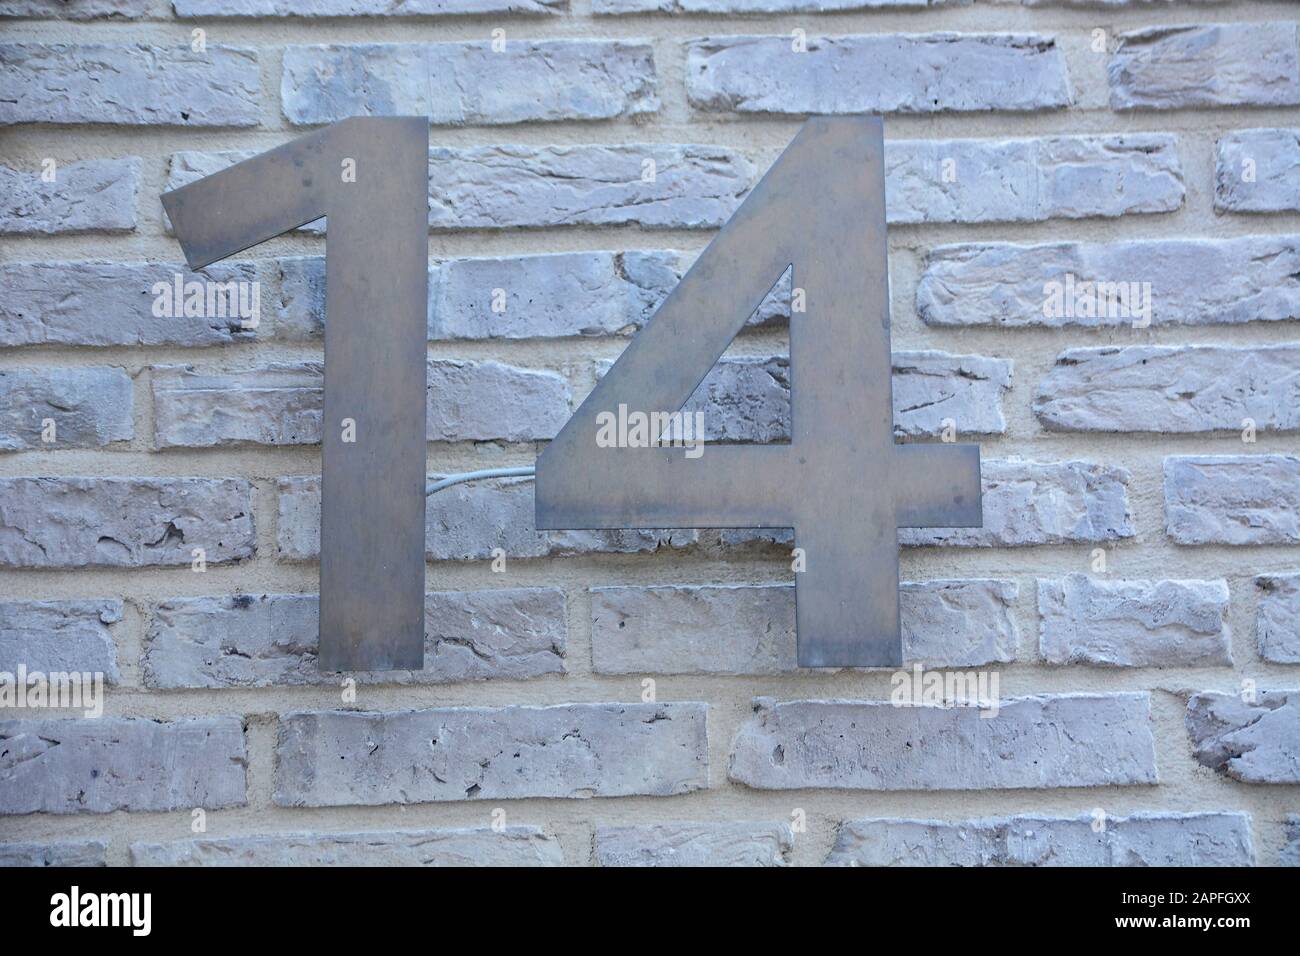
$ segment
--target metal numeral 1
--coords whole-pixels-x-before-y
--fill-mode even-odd
[[[327,220],[325,358],[325,390],[322,429],[322,485],[319,664],[322,670],[420,669],[423,665],[424,625],[428,195],[428,117],[350,118],[163,195],[162,200],[191,267],[198,269],[324,216]]]

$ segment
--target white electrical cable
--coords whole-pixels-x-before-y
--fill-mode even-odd
[[[444,489],[460,483],[477,480],[494,478],[515,477],[535,477],[535,467],[520,467],[489,469],[450,475],[427,485],[425,493],[426,497]]]

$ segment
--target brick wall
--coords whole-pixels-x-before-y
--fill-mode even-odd
[[[1031,0],[413,0],[180,0],[2,0],[0,101],[0,669],[101,671],[112,684],[103,718],[0,710],[0,862],[343,862],[1152,863],[1300,863],[1300,84],[1295,3]],[[892,707],[890,671],[803,672],[795,668],[789,534],[705,531],[535,532],[528,481],[457,486],[429,501],[425,671],[359,678],[353,693],[315,667],[324,231],[309,225],[208,273],[260,281],[262,323],[152,315],[150,287],[182,270],[158,194],[314,126],[362,112],[430,114],[429,473],[530,463],[810,113],[885,112],[897,434],[935,441],[947,423],[984,446],[985,527],[901,532],[906,661],[998,674],[1001,711]],[[789,438],[788,281],[778,285],[695,398],[716,439],[772,442]],[[1043,308],[1047,283],[1149,282],[1149,315]]]

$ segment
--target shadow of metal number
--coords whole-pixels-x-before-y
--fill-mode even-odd
[[[796,620],[800,666],[897,666],[901,664],[897,527],[968,527],[982,524],[978,445],[894,444],[893,431],[883,140],[879,118],[810,119],[539,459],[536,471],[537,529],[712,528],[792,528],[806,563],[796,577]],[[320,666],[323,670],[417,669],[423,666],[428,137],[426,117],[347,119],[162,196],[191,268],[197,269],[323,216],[328,218],[325,391],[322,439]],[[603,447],[596,441],[602,421],[623,411],[668,415],[679,411],[774,284],[790,267],[805,310],[791,315],[792,444],[714,447],[707,455],[680,446]]]
[[[899,620],[897,527],[968,527],[982,524],[979,447],[975,445],[894,444],[882,124],[878,118],[811,118],[537,461],[536,522],[538,529],[699,528],[793,528],[807,567],[795,576],[798,662],[801,666],[898,666],[903,662]],[[599,426],[622,407],[645,414],[671,414],[681,408],[778,279],[793,265],[793,287],[802,290],[805,311],[791,316],[792,439],[789,445],[721,446],[694,457],[683,447],[600,447]]]
[[[320,620],[319,667],[325,671],[423,668],[426,434],[425,414],[428,263],[428,121],[426,117],[347,119],[168,193],[161,197],[190,266],[197,269],[324,216],[327,220],[325,358],[325,390],[322,429]]]

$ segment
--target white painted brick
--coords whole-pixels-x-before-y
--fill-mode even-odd
[[[1065,107],[1073,101],[1064,57],[1052,37],[1022,34],[885,34],[807,38],[803,49],[797,49],[789,36],[733,36],[696,39],[687,42],[686,87],[691,106],[703,111],[769,114],[924,113],[947,111],[1029,110]]]
[[[1169,456],[1164,461],[1165,530],[1176,543],[1186,545],[1216,544],[1245,545],[1300,543],[1300,457],[1279,455],[1243,455],[1239,456]]]
[[[123,346],[154,345],[202,346],[252,341],[260,330],[243,328],[238,317],[154,316],[155,286],[161,282],[173,288],[178,273],[186,284],[202,277],[218,283],[259,281],[253,263],[229,262],[208,266],[201,277],[182,266],[150,263],[68,262],[0,263],[0,285],[7,294],[0,298],[0,346],[45,345]]]
[[[1240,431],[1252,422],[1258,432],[1293,431],[1300,427],[1300,410],[1295,403],[1295,370],[1300,364],[1300,344],[1288,344],[1242,347],[1211,345],[1173,346],[1139,345],[1135,346],[1071,349],[1061,353],[1049,375],[1038,384],[1033,401],[1033,412],[1046,429],[1056,431],[1188,433],[1219,431]]]
[[[55,182],[44,182],[41,169],[18,169],[0,164],[0,235],[44,235],[71,234],[94,231],[127,232],[136,228],[136,201],[140,186],[140,160],[136,157],[63,163],[55,156]],[[19,264],[3,264],[8,278]]]
[[[153,605],[141,663],[146,686],[159,688],[230,687],[337,684],[337,675],[320,671],[317,656],[319,621],[317,594],[244,594],[225,597],[174,598]],[[566,618],[563,592],[555,588],[430,592],[425,601],[425,668],[421,671],[363,672],[352,675],[359,683],[432,684],[491,679],[516,680],[565,671]]]
[[[595,833],[595,852],[598,865],[606,867],[653,866],[680,867],[751,867],[788,865],[794,836],[787,824],[737,822],[703,823],[671,823],[602,827]]]
[[[106,865],[107,845],[101,841],[61,841],[46,843],[10,843],[0,844],[0,867],[98,867]]]
[[[64,568],[87,567],[136,567],[189,565],[193,560],[192,549],[203,548],[209,565],[251,557],[255,549],[250,482],[233,478],[15,478],[0,478],[0,567]]]
[[[774,701],[763,698],[755,700],[755,714],[740,726],[733,744],[729,779],[756,789],[941,790],[1028,789],[1152,784],[1157,780],[1147,694],[1082,694],[1020,698],[1001,701],[996,717],[983,717],[976,706],[896,706],[884,701]]]
[[[122,369],[113,367],[0,370],[0,451],[31,449],[52,450],[63,448],[102,447],[114,442],[129,441],[133,435],[132,379]]]
[[[1300,573],[1259,575],[1255,579],[1256,588],[1259,593],[1256,622],[1257,641],[1260,655],[1265,661],[1288,664],[1300,664]]]
[[[118,598],[97,600],[28,601],[0,601],[0,672],[15,674],[19,665],[25,665],[27,672],[102,673],[107,683],[117,683],[120,678],[112,626],[122,620],[123,604]]]
[[[494,41],[418,44],[289,45],[284,51],[281,90],[284,115],[294,125],[320,125],[359,115],[427,115],[435,125],[485,125],[545,121],[609,119],[655,112],[659,106],[653,51],[649,44],[599,40],[507,41],[502,50],[493,49]]]
[[[195,372],[192,367],[162,366],[152,369],[155,447],[211,447],[247,443],[270,445],[319,444],[323,387],[322,362],[271,365],[238,372]],[[439,359],[429,362],[426,379],[427,435],[429,441],[527,441],[552,438],[568,419],[570,392],[563,377],[551,371],[522,369],[492,361],[478,362]]]
[[[917,289],[916,306],[922,320],[933,326],[1080,327],[1125,327],[1144,320],[1117,310],[1094,315],[1080,315],[1081,309],[1046,309],[1050,282],[1065,288],[1068,276],[1074,276],[1076,290],[1088,283],[1149,283],[1150,325],[1203,325],[1300,319],[1300,235],[1262,235],[1225,239],[1166,239],[1093,243],[1062,242],[1039,245],[980,243],[942,246],[929,251]]]
[[[0,43],[0,84],[8,91],[0,103],[0,125],[22,123],[82,123],[138,126],[250,127],[259,124],[261,87],[258,54],[254,49],[211,44],[199,53],[188,47],[159,47],[140,44]]]
[[[547,15],[560,13],[568,7],[568,0],[402,0],[398,5],[389,0],[171,0],[177,18],[291,17],[297,18],[372,17],[444,17],[498,15]]]
[[[1208,692],[1193,695],[1188,702],[1185,723],[1196,761],[1235,780],[1247,783],[1278,784],[1300,784],[1300,690],[1261,690],[1249,703],[1236,694]]]
[[[1062,818],[1031,815],[949,822],[935,820],[875,819],[848,821],[841,826],[826,865],[838,866],[1249,866],[1255,863],[1247,814],[1208,812],[1187,814],[1150,813],[1104,819],[1104,830],[1095,831],[1093,817]]]
[[[1073,573],[1061,579],[1038,579],[1038,606],[1040,617],[1040,651],[1044,659],[1056,664],[1078,663],[1118,667],[1230,665],[1229,589],[1223,580],[1110,580]]]
[[[1256,129],[1235,131],[1220,138],[1217,144],[1216,161],[1215,207],[1218,211],[1258,213],[1300,211],[1300,129]]]
[[[487,560],[498,547],[509,557],[535,557],[598,553],[641,553],[689,547],[699,539],[695,530],[536,531],[535,527],[533,482],[520,479],[505,479],[456,485],[429,497],[426,509],[426,557],[431,560]],[[315,559],[319,554],[320,495],[319,477],[296,477],[280,479],[278,546],[281,557],[294,560]]]
[[[319,866],[376,867],[563,866],[563,855],[558,843],[534,826],[511,826],[498,831],[490,828],[375,831],[336,833],[295,833],[203,838],[165,843],[133,843],[130,849],[133,866],[169,867],[180,866],[273,866],[280,867]]]
[[[1279,106],[1300,104],[1300,63],[1297,59],[1297,30],[1295,22],[1260,22],[1149,27],[1119,35],[1119,45],[1109,65],[1110,104],[1113,109],[1173,109],[1212,106]]]
[[[0,768],[0,814],[52,813],[56,814],[209,809],[244,805],[246,758],[242,724],[238,717],[199,717],[165,721],[137,718],[104,717],[96,719],[0,719]]]
[[[535,797],[669,796],[709,786],[705,703],[618,704],[576,703],[544,707],[452,708],[383,713],[333,711],[291,714],[280,718],[274,798],[278,806],[370,805]]]
[[[628,674],[720,673],[729,674],[773,674],[797,672],[793,585],[733,586],[685,586],[591,588],[593,668],[597,673]],[[932,666],[962,667],[1009,661],[1014,657],[1018,635],[1011,611],[1018,592],[1014,582],[994,580],[903,582],[899,592],[904,661]]]

